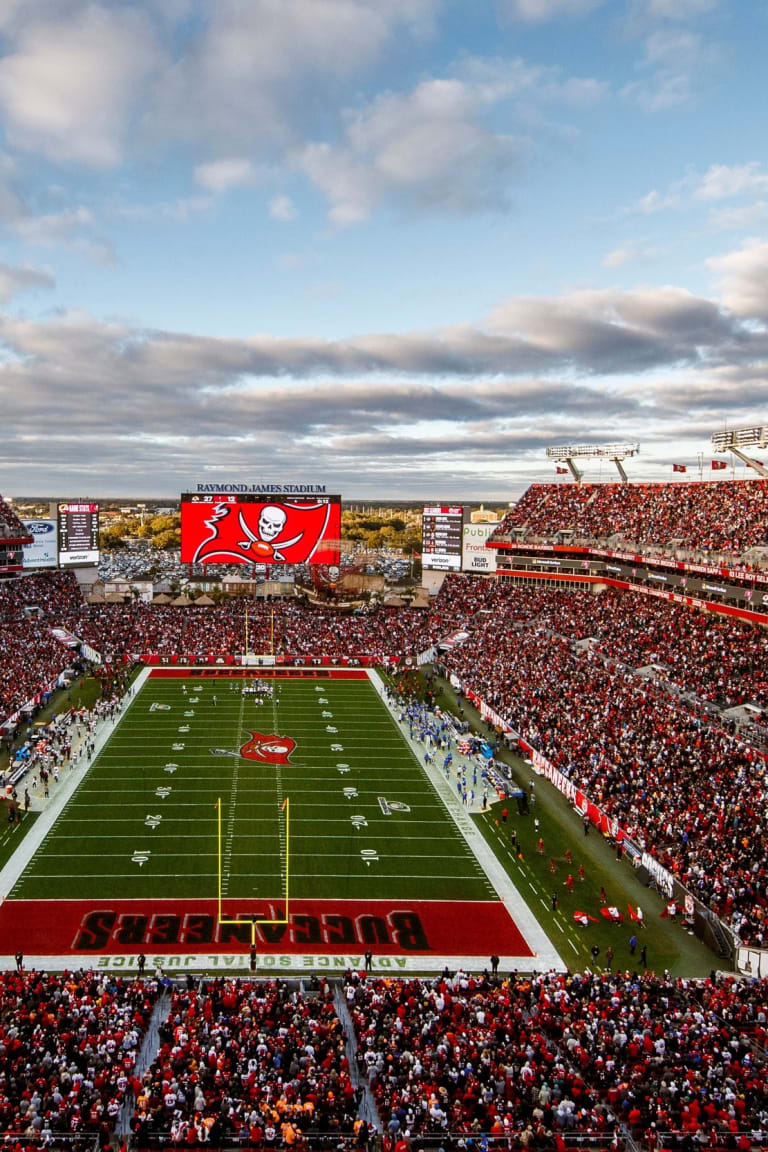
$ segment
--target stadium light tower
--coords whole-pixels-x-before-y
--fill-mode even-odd
[[[575,460],[589,458],[603,458],[610,459],[616,466],[623,483],[628,483],[628,478],[622,461],[639,453],[639,443],[622,443],[602,445],[575,445],[551,447],[546,448],[547,458],[562,461],[566,464],[577,483],[581,482],[583,475],[582,471],[576,466]]]
[[[768,468],[760,461],[756,460],[744,452],[744,448],[753,447],[762,449],[768,447],[768,425],[735,429],[718,433],[713,433],[711,439],[714,451],[718,453],[729,451],[764,478],[768,478]]]

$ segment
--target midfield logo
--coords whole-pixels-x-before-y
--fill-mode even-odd
[[[296,742],[291,737],[274,734],[263,734],[257,731],[250,730],[251,739],[242,744],[238,751],[219,748],[210,749],[212,754],[243,758],[261,763],[280,765],[286,765],[290,763],[290,757],[296,746]]]

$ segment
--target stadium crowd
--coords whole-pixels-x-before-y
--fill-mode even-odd
[[[494,538],[501,538],[515,529],[521,529],[525,538],[553,539],[558,532],[569,531],[581,540],[598,541],[613,538],[642,547],[683,548],[705,553],[726,553],[737,556],[753,546],[768,546],[768,480],[758,479],[746,481],[651,484],[533,484],[494,532]]]
[[[763,754],[696,709],[671,697],[664,685],[637,676],[633,670],[593,647],[578,648],[567,634],[551,631],[551,625],[581,619],[583,595],[511,590],[507,629],[500,631],[498,609],[493,614],[478,612],[470,635],[443,656],[444,668],[495,710],[529,745],[538,751],[713,909],[731,921],[745,942],[762,943],[764,910],[768,903],[768,834],[763,817],[768,797],[768,771]],[[564,597],[568,611],[557,620],[554,613],[557,597]],[[631,614],[616,617],[617,628]]]
[[[16,514],[12,507],[0,496],[0,539],[10,539],[29,538],[29,533],[20,519]]]
[[[452,1132],[469,1137],[486,1131],[510,1149],[563,1147],[557,1135],[582,1136],[591,1147],[611,1147],[611,1134],[623,1125],[650,1147],[749,1147],[768,1136],[768,1080],[765,1047],[767,982],[742,983],[732,978],[685,980],[606,969],[600,973],[513,975],[500,983],[459,971],[434,981],[363,979],[356,987],[352,1013],[359,1044],[358,1058],[368,1071],[383,1124],[393,1140]]]
[[[39,694],[71,664],[73,658],[71,650],[53,635],[51,630],[71,618],[73,605],[83,602],[72,574],[52,573],[27,579],[0,582],[0,629],[5,657],[0,663],[0,721],[17,711],[22,705]]]
[[[453,627],[481,627],[491,618],[504,620],[506,629],[535,626],[565,637],[570,641],[595,640],[602,655],[636,668],[654,667],[654,674],[676,688],[724,709],[750,702],[768,709],[768,634],[753,625],[729,618],[705,614],[684,605],[663,603],[636,593],[610,589],[597,596],[577,592],[550,590],[534,586],[526,588],[467,578],[447,578],[430,614],[431,633],[446,635]]]
[[[384,978],[347,971],[343,989],[315,979],[307,990],[279,981],[216,977],[180,982],[166,1001],[158,977],[133,979],[83,970],[58,974],[19,971],[0,974],[0,1132],[6,1152],[60,1145],[65,1136],[109,1147],[124,1103],[137,1148],[242,1146],[258,1149],[289,1148],[366,1149],[373,1135],[360,1104],[369,1089],[377,1107],[384,1151],[405,1152],[430,1140],[433,1147],[558,1150],[575,1147],[620,1148],[627,1132],[651,1151],[656,1149],[751,1148],[768,1140],[768,982],[721,975],[695,980],[606,969],[500,977],[446,971],[438,979]],[[352,1026],[346,1032],[334,1003],[344,1001]]]
[[[76,1136],[87,1133],[101,1135],[106,1146],[125,1098],[130,1091],[132,1070],[158,994],[157,983],[80,970],[58,974],[24,970],[20,968],[0,975],[0,1132],[4,1149],[51,1144],[59,1136]]]
[[[338,1138],[354,1132],[358,1099],[351,1079],[342,1026],[335,1009],[329,984],[307,995],[278,981],[254,982],[222,977],[174,991],[168,1019],[160,1028],[160,1052],[134,1089],[136,1102],[132,1125],[139,1147],[156,1146],[158,1140],[168,1140],[172,1146],[233,1141],[256,1147],[293,1146],[307,1133],[323,1133],[335,1148]]]
[[[258,652],[279,651],[295,658],[334,653],[383,661],[429,646],[428,618],[424,610],[405,608],[384,608],[351,616],[325,609],[309,610],[295,602],[268,604],[234,598],[215,607],[132,604],[86,604],[72,572],[51,572],[24,579],[0,583],[0,626],[12,659],[0,667],[0,719],[14,712],[58,676],[74,660],[70,649],[50,633],[53,627],[63,628],[101,653],[110,665],[119,664],[133,654],[181,655],[193,658],[232,654],[249,650]]]

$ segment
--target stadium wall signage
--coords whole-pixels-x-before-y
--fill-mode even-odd
[[[202,493],[245,493],[296,494],[314,495],[326,493],[326,485],[307,483],[274,483],[258,482],[249,484],[245,483],[198,483],[195,487],[195,491]]]

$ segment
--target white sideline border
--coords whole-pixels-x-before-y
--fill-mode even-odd
[[[61,814],[64,808],[89,773],[92,762],[81,760],[78,747],[78,762],[71,767],[61,769],[59,783],[54,793],[44,805],[34,825],[0,873],[0,901],[6,900],[23,871],[39,849],[43,841]],[[94,761],[134,702],[139,691],[148,678],[150,669],[144,668],[131,686],[132,694],[128,700],[123,699],[118,714],[114,719],[108,718],[99,721],[95,734]]]

